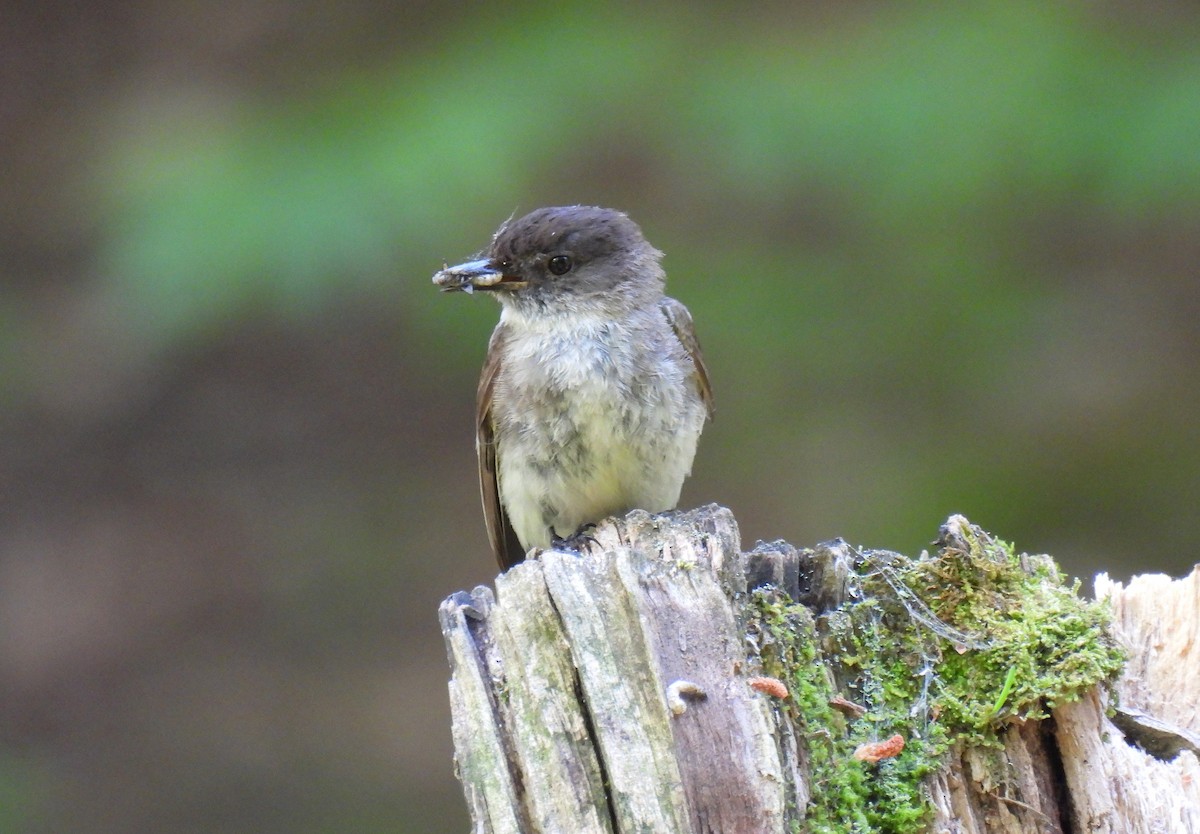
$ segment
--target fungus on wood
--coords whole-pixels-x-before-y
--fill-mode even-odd
[[[1048,557],[1022,554],[956,515],[943,524],[935,550],[913,558],[833,541],[805,550],[777,541],[743,553],[730,511],[714,505],[655,516],[640,511],[599,525],[584,553],[544,551],[497,578],[495,594],[485,586],[446,599],[440,614],[452,669],[450,685],[456,763],[476,832],[829,832],[1200,832],[1200,566],[1185,580],[1138,577],[1127,588],[1099,577],[1100,602],[1084,600]]]

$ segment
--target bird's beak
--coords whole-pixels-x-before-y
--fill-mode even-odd
[[[470,293],[477,289],[486,291],[499,290],[517,290],[527,285],[519,276],[506,274],[489,259],[482,259],[450,267],[445,267],[433,276],[433,282],[446,292],[459,291]]]

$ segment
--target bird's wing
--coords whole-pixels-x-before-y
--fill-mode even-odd
[[[678,339],[692,360],[698,388],[707,410],[709,418],[713,416],[714,406],[713,395],[709,376],[695,332],[693,320],[688,310],[681,302],[669,297],[664,297],[660,302],[660,308]]]
[[[477,419],[476,444],[481,498],[489,540],[501,570],[505,570],[524,559],[525,551],[517,537],[500,500],[494,431],[491,409],[494,386],[500,367],[500,354],[505,334],[504,327],[497,327],[491,338],[477,393]]]

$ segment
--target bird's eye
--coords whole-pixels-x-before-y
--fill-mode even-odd
[[[550,259],[548,263],[548,268],[551,273],[557,276],[565,275],[571,269],[573,264],[570,258],[563,255],[559,255]]]

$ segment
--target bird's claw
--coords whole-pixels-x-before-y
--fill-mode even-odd
[[[589,522],[582,525],[572,534],[564,538],[551,531],[551,544],[553,549],[573,551],[582,554],[590,547],[599,545],[598,541],[589,533],[598,527],[595,523]]]

